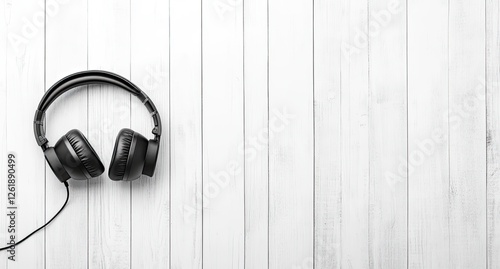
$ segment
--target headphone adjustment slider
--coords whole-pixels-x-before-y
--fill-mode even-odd
[[[36,109],[34,121],[33,122],[36,136],[35,137],[39,146],[42,146],[48,143],[48,141],[46,137],[45,136],[45,130],[44,126],[45,114],[43,111],[37,110]]]

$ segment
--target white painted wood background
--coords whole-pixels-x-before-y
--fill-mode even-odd
[[[500,4],[498,0],[196,0],[0,0],[0,134],[1,208],[6,208],[6,154],[15,151],[18,159],[18,236],[23,236],[49,219],[65,200],[64,186],[57,181],[32,137],[33,114],[44,91],[62,77],[73,72],[90,69],[108,69],[132,80],[152,97],[161,114],[165,130],[155,177],[131,182],[111,182],[105,175],[84,182],[71,181],[71,200],[62,215],[44,231],[17,247],[17,262],[8,262],[5,253],[0,254],[0,268],[148,268],[245,269],[416,268],[500,268]],[[151,121],[139,101],[114,87],[89,86],[61,97],[48,112],[48,139],[53,143],[72,127],[84,131],[107,168],[118,130],[128,126],[150,137]],[[6,218],[0,222],[1,242],[6,242]]]

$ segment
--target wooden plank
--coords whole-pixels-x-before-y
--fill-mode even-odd
[[[5,3],[0,6],[0,53],[1,57],[0,66],[0,126],[2,126],[0,133],[0,173],[2,176],[2,182],[6,182],[3,178],[8,172],[7,166],[3,165],[7,163],[7,130],[6,126],[7,116],[7,41],[8,43],[7,34],[7,26],[10,21],[10,7],[9,9]],[[7,252],[3,251],[0,255],[0,268],[2,269],[7,268]],[[0,230],[6,232],[9,220],[6,218],[0,221]],[[9,241],[6,233],[2,233],[0,240],[2,247]],[[0,193],[4,194],[7,193],[7,184],[0,184]],[[6,199],[0,199],[0,208],[6,208],[7,204]]]
[[[209,269],[222,268],[244,268],[244,186],[243,157],[238,152],[238,147],[244,140],[243,95],[243,15],[241,7],[236,6],[232,8],[222,16],[215,11],[214,6],[220,0],[202,1],[202,82],[203,114],[202,119],[203,143],[203,268]],[[221,0],[230,3],[236,2]]]
[[[61,4],[54,1],[46,2],[47,17],[46,28],[46,78],[45,89],[49,88],[57,81],[73,72],[78,72],[87,69],[87,15],[85,11],[87,7],[87,1],[79,0]],[[87,234],[88,226],[87,220],[88,194],[87,181],[70,180],[70,201],[63,213],[52,223],[46,232],[46,268],[87,268],[87,248],[88,238]],[[86,87],[77,89],[60,97],[50,108],[47,112],[47,136],[52,146],[71,129],[78,129],[88,136],[89,132],[87,125],[87,92]],[[47,164],[45,169],[46,183],[46,220],[50,219],[59,209],[64,202],[66,195],[65,187],[59,181]],[[60,254],[64,248],[64,255]]]
[[[408,185],[409,190],[408,199],[408,264],[410,268],[452,268],[450,262],[449,205],[450,201],[449,166],[449,147],[448,92],[449,88],[448,81],[448,1],[412,0],[408,2],[408,136]]]
[[[465,0],[463,1],[451,1],[449,8],[449,92],[450,146],[449,150],[450,162],[450,264],[451,268],[486,268],[486,262],[486,128],[485,85],[485,1],[477,1]]]
[[[240,149],[239,154],[244,154],[245,172],[245,269],[261,269],[268,268],[268,220],[269,195],[268,188],[268,164],[269,136],[268,119],[269,115],[268,98],[268,0],[259,0],[257,1],[247,1],[243,3],[244,13],[244,65],[245,109],[244,113],[245,121],[245,142]]]
[[[162,120],[162,134],[160,146],[160,151],[154,176],[151,178],[144,176],[133,182],[132,186],[131,247],[131,268],[169,268],[170,261],[169,252],[169,245],[170,241],[169,228],[170,173],[169,138],[169,8],[168,1],[150,0],[132,0],[131,5],[131,80],[144,91],[153,100]],[[153,138],[151,132],[153,124],[147,109],[137,98],[133,98],[132,103],[131,125],[133,130],[142,134],[149,139]]]
[[[17,185],[16,191],[18,208],[16,221],[17,225],[16,234],[18,240],[45,223],[45,183],[44,179],[45,171],[45,163],[44,158],[33,137],[32,128],[34,112],[44,91],[44,26],[45,22],[44,7],[37,5],[38,1],[25,1],[21,2],[9,1],[6,6],[10,19],[8,23],[8,38],[6,64],[7,90],[7,98],[6,110],[8,111],[6,123],[6,130],[7,152],[14,152],[17,157]],[[44,248],[44,232],[35,234],[27,241],[16,247],[16,262],[8,262],[8,268],[43,268],[45,263]]]
[[[341,241],[342,260],[341,267],[350,268],[366,268],[370,266],[369,238],[369,182],[370,178],[369,147],[369,91],[368,70],[369,66],[368,59],[368,39],[363,30],[368,23],[368,3],[364,0],[358,1],[342,1],[342,8],[345,12],[342,23],[343,25],[341,49],[342,53],[341,68],[341,87],[342,127],[341,125],[342,139],[342,213],[341,228],[342,232]]]
[[[171,107],[170,111],[171,145],[171,247],[171,268],[185,268],[202,269],[202,264],[202,164],[202,154],[201,75],[202,60],[201,55],[201,0],[170,0],[170,73]]]
[[[495,0],[490,0],[486,2],[486,62],[487,116],[487,192],[487,268],[496,268],[500,267],[500,257],[498,254],[500,251],[500,209],[500,175],[498,171],[500,168],[500,94],[499,88],[500,84],[500,52],[498,49],[500,46],[500,19],[499,21],[500,7],[499,2]]]
[[[308,1],[290,0],[269,1],[269,133],[273,135],[269,145],[269,259],[269,268],[311,268],[313,261],[314,229],[313,224],[314,214],[313,210],[314,202],[313,188],[314,184],[313,81],[313,3]]]
[[[407,154],[407,103],[406,28],[406,2],[397,0],[371,0],[369,8],[369,62],[369,85],[370,89],[369,104],[370,164],[370,216],[370,265],[375,268],[405,268],[407,264],[407,174],[405,169]]]
[[[130,233],[131,191],[129,182],[114,182],[108,179],[108,169],[117,134],[124,127],[130,127],[130,94],[118,89],[107,86],[89,86],[88,126],[90,131],[89,139],[106,167],[106,172],[98,178],[89,181],[89,251],[89,268],[131,268],[131,237]],[[102,69],[117,73],[125,77],[130,78],[130,3],[125,1],[111,0],[88,0],[88,69]]]
[[[315,224],[314,265],[316,269],[327,268],[341,268],[341,219],[342,215],[341,162],[341,100],[340,96],[341,86],[341,64],[342,59],[340,34],[342,30],[342,16],[341,1],[315,0],[314,5],[314,90],[315,127],[314,131],[315,151]]]

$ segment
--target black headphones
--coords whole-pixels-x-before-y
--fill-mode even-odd
[[[53,147],[48,147],[48,141],[45,135],[45,128],[44,123],[46,110],[60,95],[78,86],[93,84],[107,84],[116,86],[139,98],[146,107],[153,119],[154,127],[152,131],[154,138],[148,141],[144,136],[130,129],[125,128],[120,131],[117,137],[108,173],[110,179],[117,181],[129,181],[137,179],[142,175],[153,176],[157,160],[161,131],[161,121],[157,110],[153,103],[146,94],[130,81],[116,74],[104,71],[84,71],[67,76],[56,83],[43,96],[35,113],[34,122],[34,132],[36,141],[43,151],[49,165],[59,180],[64,182],[71,178],[78,180],[84,180],[99,176],[104,172],[104,166],[96,153],[86,138],[79,130],[73,129],[60,138]]]
[[[93,84],[107,84],[116,86],[125,90],[139,98],[146,107],[153,119],[154,127],[152,131],[154,138],[148,141],[143,135],[126,128],[121,130],[117,137],[108,173],[111,179],[117,181],[129,181],[137,179],[142,175],[153,176],[158,156],[161,133],[161,121],[157,109],[147,95],[130,81],[116,74],[104,71],[83,71],[65,77],[52,86],[43,96],[35,113],[34,122],[34,132],[36,141],[43,151],[49,165],[57,177],[65,186],[67,195],[64,203],[58,212],[47,222],[17,242],[11,242],[6,246],[0,249],[0,251],[11,249],[20,244],[48,225],[60,214],[67,204],[70,196],[68,179],[84,180],[99,176],[104,172],[104,167],[98,156],[84,135],[78,129],[71,130],[58,140],[54,147],[49,147],[44,128],[45,113],[49,106],[62,94],[78,86]]]

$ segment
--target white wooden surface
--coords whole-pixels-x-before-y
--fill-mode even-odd
[[[408,179],[408,263],[410,268],[451,268],[450,259],[450,211],[449,213],[451,191],[450,187],[449,140],[448,96],[449,90],[448,70],[449,64],[448,47],[448,1],[408,1],[408,47],[407,51],[408,63],[408,163],[413,165],[407,165]],[[435,148],[431,154],[426,154],[420,149],[419,144],[429,140],[434,142]]]
[[[98,0],[0,0],[0,192],[6,197],[6,154],[13,151],[18,157],[18,237],[26,234],[50,218],[64,201],[64,186],[57,181],[32,137],[32,115],[44,91],[62,76],[81,70],[106,69],[128,77],[151,96],[162,115],[164,135],[155,176],[130,183],[109,181],[106,174],[85,182],[71,181],[71,201],[60,217],[45,230],[17,248],[17,262],[7,261],[7,255],[0,252],[0,268],[145,268],[246,269],[415,268],[500,268],[500,114],[500,56],[499,25],[500,5],[498,0],[312,0]],[[52,143],[74,127],[85,133],[108,169],[116,135],[121,128],[131,127],[150,138],[151,123],[143,106],[128,94],[109,86],[90,86],[71,92],[54,103],[47,115],[47,136]],[[6,218],[0,221],[1,241],[6,242]],[[0,207],[5,208],[7,199],[0,199]]]
[[[497,173],[500,168],[499,158],[500,154],[499,142],[500,140],[500,113],[499,108],[500,102],[500,87],[500,54],[498,48],[500,45],[499,35],[500,31],[499,18],[500,6],[498,1],[486,1],[486,72],[487,106],[486,110],[487,120],[487,183],[486,187],[487,191],[487,258],[487,266],[491,268],[500,267],[500,256],[496,254],[500,251],[500,174]]]

